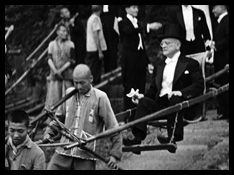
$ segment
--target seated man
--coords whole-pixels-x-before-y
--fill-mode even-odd
[[[132,101],[136,104],[138,104],[134,120],[141,118],[147,115],[189,99],[196,97],[203,93],[204,85],[204,80],[202,76],[202,71],[200,68],[198,61],[188,58],[181,54],[180,49],[182,40],[177,25],[167,25],[164,29],[164,35],[160,37],[163,54],[167,58],[158,64],[154,69],[153,77],[150,86],[145,95],[141,94],[132,98]],[[183,116],[184,110],[177,113],[173,113],[167,116],[167,121],[168,125],[167,129],[168,137],[158,136],[159,143],[175,143],[183,140]],[[135,137],[134,139],[127,138],[123,140],[123,144],[127,146],[137,144],[141,144],[141,141],[146,138],[147,130],[147,123],[140,123],[132,128],[132,132]],[[175,153],[175,150],[168,150],[171,152]],[[175,126],[175,120],[177,121]]]

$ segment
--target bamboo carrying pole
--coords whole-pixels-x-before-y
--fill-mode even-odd
[[[54,28],[49,34],[40,44],[26,59],[26,61],[30,60],[35,53],[41,48],[43,44],[45,44],[46,41],[53,35],[57,28],[57,27],[61,22],[61,21],[57,24],[56,24]]]
[[[7,28],[7,33],[5,35],[5,42],[9,36],[14,29],[14,25],[9,26],[11,27],[5,28],[5,31]]]
[[[39,62],[45,55],[46,54],[48,49],[45,49],[44,51],[40,56],[37,61],[34,62],[29,69],[25,72],[24,73],[7,91],[5,91],[5,96],[6,96],[20,83],[29,73]]]
[[[59,106],[72,96],[78,92],[78,91],[79,90],[75,89],[73,90],[68,94],[61,99],[57,102],[51,107],[50,108],[51,111],[53,111]],[[32,125],[42,118],[47,115],[47,111],[43,111],[43,112],[30,122],[30,125]]]
[[[104,163],[108,164],[109,160],[101,156],[97,153],[84,145],[83,143],[85,143],[84,140],[71,133],[71,131],[61,122],[49,111],[48,115],[51,119],[57,122],[57,123],[60,127],[60,129],[52,125],[48,127],[54,128],[53,129],[55,130],[60,134],[66,137],[72,141],[77,141],[83,144],[79,144],[79,147],[84,150],[93,155],[97,158],[104,162]],[[58,144],[49,145],[54,146],[65,146],[68,144],[66,143],[56,143]],[[117,166],[113,169],[120,170],[124,170],[116,165]],[[38,142],[37,142],[39,146],[41,146],[40,142],[42,142],[44,141],[40,141]],[[49,141],[49,139],[46,139],[46,141]],[[42,145],[44,146],[46,146],[47,145]],[[55,137],[57,137],[56,135]]]
[[[212,75],[206,78],[205,81],[208,82],[220,76],[229,71],[229,64],[225,66],[224,69],[223,69]]]
[[[146,122],[150,120],[154,120],[159,119],[163,116],[176,112],[189,107],[195,104],[199,103],[226,91],[229,90],[229,84],[226,84],[218,89],[218,90],[213,91],[190,100],[179,103],[175,105],[161,110],[151,114],[139,119],[133,121],[126,124],[113,129],[107,130],[102,133],[96,135],[91,137],[86,140],[86,143],[109,136],[122,131],[140,123]],[[79,144],[78,142],[64,147],[65,150],[70,149],[74,147],[79,146]]]

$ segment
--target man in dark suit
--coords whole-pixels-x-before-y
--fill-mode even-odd
[[[103,11],[101,14],[101,19],[103,27],[103,31],[105,39],[107,46],[107,51],[104,53],[106,54],[104,57],[104,69],[105,73],[109,72],[117,68],[118,52],[119,37],[118,24],[117,18],[119,17],[118,13],[119,5],[103,5]]]
[[[214,41],[212,45],[211,46],[214,50],[214,71],[217,72],[221,70],[228,64],[229,64],[229,16],[227,10],[227,6],[225,5],[214,5],[213,9],[212,11],[215,17],[218,18],[218,24],[214,32]],[[229,93],[227,90],[227,92],[220,94],[217,98],[219,107],[218,108],[217,113],[221,117],[217,119],[229,119]],[[229,73],[226,73],[221,76],[215,79],[215,83],[221,85],[221,86],[226,84],[229,83]]]
[[[125,5],[124,9],[125,8],[127,15],[123,17],[122,21],[120,21],[119,26],[120,37],[121,45],[121,60],[122,74],[124,90],[124,109],[126,110],[134,107],[131,101],[132,100],[125,96],[130,92],[131,88],[138,89],[140,93],[145,93],[146,73],[146,68],[149,62],[146,52],[142,36],[142,31],[147,29],[147,31],[152,30],[156,30],[160,28],[163,24],[157,22],[151,23],[146,26],[142,26],[138,21],[136,17],[137,17],[138,13],[138,5]]]
[[[60,10],[60,16],[62,19],[62,23],[68,28],[69,38],[74,43],[75,47],[75,55],[76,61],[75,65],[77,65],[83,63],[84,63],[85,56],[86,52],[86,42],[85,35],[86,35],[84,27],[82,22],[81,15],[77,12],[71,19],[71,15],[69,9],[66,7],[62,7]]]
[[[204,89],[204,79],[202,76],[202,71],[200,68],[198,61],[188,58],[181,54],[180,50],[182,38],[180,34],[180,29],[177,25],[165,25],[164,31],[164,35],[160,38],[163,55],[167,57],[166,59],[161,61],[154,69],[153,77],[149,88],[146,92],[145,95],[141,94],[132,98],[132,101],[137,104],[138,104],[136,112],[135,119],[138,119],[162,109],[176,104],[189,99],[196,97],[202,94]],[[167,121],[168,125],[167,129],[168,137],[158,136],[159,143],[175,143],[183,140],[183,118],[184,110],[177,113],[173,113],[167,116]],[[137,125],[132,128],[132,132],[135,137],[134,139],[127,138],[123,140],[123,145],[129,145],[140,144],[142,140],[144,140],[147,134],[147,127],[146,123],[142,123]],[[175,150],[169,150],[169,152],[175,153]]]
[[[205,44],[208,40],[212,39],[211,38],[208,26],[206,20],[204,12],[202,10],[195,8],[190,5],[181,5],[183,6],[179,6],[175,13],[172,13],[171,17],[172,23],[179,24],[182,35],[185,40],[186,41],[182,44],[181,51],[182,54],[187,55],[202,52],[206,51],[205,50]]]

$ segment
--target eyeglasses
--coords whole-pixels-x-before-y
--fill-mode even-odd
[[[165,46],[168,46],[175,43],[167,41],[165,41],[163,42],[161,42],[160,45],[162,48],[165,44]]]

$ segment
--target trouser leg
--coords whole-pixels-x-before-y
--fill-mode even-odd
[[[87,55],[86,59],[86,63],[90,68],[91,72],[93,76],[93,85],[95,85],[99,84],[101,80],[102,66],[102,61],[99,59],[98,52],[88,52]]]
[[[49,163],[49,164],[47,168],[47,170],[71,170],[72,160],[74,158],[67,156],[61,155],[56,152],[55,152]]]
[[[73,169],[74,170],[95,170],[96,168],[96,161],[90,160],[81,159],[77,158],[74,158]]]
[[[184,110],[183,110],[175,113],[173,113],[167,116],[168,117],[167,121],[168,125],[167,129],[168,133],[168,137],[171,138],[173,133],[174,125],[175,127],[174,135],[175,141],[179,141],[183,140],[183,133],[184,135],[183,126],[183,120]],[[169,106],[172,106],[183,101],[182,100],[180,97],[176,96],[172,96],[169,100]],[[176,126],[175,124],[176,121]]]
[[[141,99],[140,99],[139,103],[137,107],[136,114],[134,120],[140,119],[141,118],[147,115],[155,112],[163,108],[163,106],[159,104],[156,103],[155,100],[154,100],[150,98],[145,97]],[[147,122],[145,122],[134,126],[132,129],[132,132],[134,136],[140,138],[142,140],[144,140],[147,134]]]

